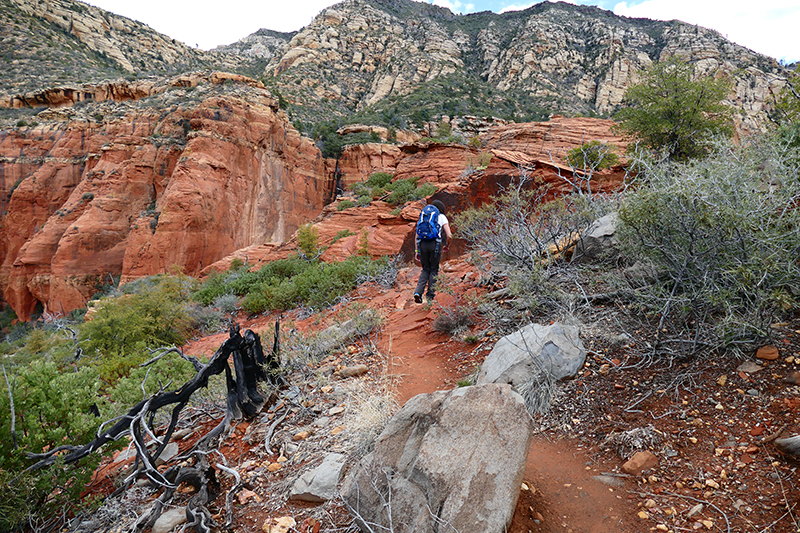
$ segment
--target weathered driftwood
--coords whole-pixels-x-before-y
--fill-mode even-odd
[[[197,492],[187,505],[187,527],[194,527],[197,532],[209,532],[215,525],[205,504],[214,499],[219,490],[215,469],[209,461],[209,456],[218,451],[209,449],[212,440],[229,428],[231,420],[255,416],[267,402],[258,389],[259,383],[266,382],[276,388],[280,385],[279,324],[276,320],[273,349],[267,358],[264,354],[259,336],[250,330],[240,333],[238,325],[231,327],[230,336],[220,347],[206,365],[191,357],[197,373],[191,380],[175,391],[161,391],[137,404],[125,415],[121,417],[106,431],[100,431],[92,441],[82,446],[61,446],[42,454],[28,454],[28,458],[38,460],[27,470],[36,470],[52,465],[59,459],[66,464],[73,463],[87,456],[104,445],[129,434],[137,453],[134,472],[126,480],[119,492],[128,489],[135,479],[143,475],[164,489],[151,511],[138,518],[135,528],[151,528],[162,510],[171,500],[179,484],[185,482],[194,485]],[[156,469],[155,462],[170,441],[182,411],[194,392],[207,386],[209,377],[225,372],[227,391],[227,405],[225,417],[217,426],[199,440],[190,452],[195,459],[195,465],[169,468],[163,473]],[[162,437],[156,437],[152,426],[157,410],[173,406],[169,425]],[[147,436],[158,445],[152,453],[147,447]],[[235,471],[216,463],[221,470],[236,477]],[[161,358],[156,356],[145,364],[149,364]],[[230,358],[233,364],[233,371],[228,363]]]

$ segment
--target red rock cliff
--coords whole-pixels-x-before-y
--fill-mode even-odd
[[[0,164],[4,197],[16,186],[4,209],[0,237],[0,285],[5,299],[21,319],[28,319],[40,304],[45,312],[65,313],[82,306],[110,276],[121,276],[124,281],[177,268],[191,275],[238,249],[287,238],[300,225],[322,211],[326,182],[323,158],[312,142],[301,137],[290,125],[267,91],[253,90],[247,100],[230,97],[212,97],[193,107],[172,107],[170,112],[132,110],[124,119],[102,124],[75,122],[6,132],[0,139]]]

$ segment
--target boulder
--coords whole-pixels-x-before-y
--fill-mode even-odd
[[[617,213],[610,213],[595,221],[578,241],[575,247],[575,251],[573,257],[578,261],[590,261],[612,257],[617,254],[615,237],[617,225],[619,221]]]
[[[511,520],[519,493],[532,434],[532,426],[521,397],[505,384],[490,384],[415,396],[391,419],[378,439],[373,452],[360,461],[346,477],[341,490],[344,499],[363,531],[393,527],[394,533],[419,532],[500,533],[505,531]]]
[[[337,495],[337,485],[346,460],[346,456],[338,453],[331,453],[326,456],[320,465],[306,472],[293,484],[289,499],[319,503],[332,499]]]
[[[557,323],[547,326],[531,324],[499,340],[485,360],[477,377],[476,384],[507,383],[516,388],[544,372],[548,372],[555,381],[574,377],[583,366],[586,358],[586,352],[579,335],[579,331],[577,327]]]

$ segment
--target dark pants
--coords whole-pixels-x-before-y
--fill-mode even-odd
[[[419,243],[419,252],[422,269],[416,289],[415,294],[424,295],[427,284],[427,294],[426,296],[428,300],[433,300],[435,295],[435,284],[439,269],[439,265],[441,257],[441,242],[433,240],[421,240]]]

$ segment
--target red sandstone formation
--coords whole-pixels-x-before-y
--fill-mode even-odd
[[[320,212],[326,193],[324,162],[314,144],[293,129],[268,93],[262,92],[249,102],[233,98],[211,98],[194,108],[178,108],[164,117],[156,111],[136,113],[103,126],[84,122],[9,132],[0,141],[0,154],[6,192],[22,177],[6,207],[0,231],[0,283],[5,299],[21,319],[28,320],[39,304],[48,312],[65,313],[82,306],[110,276],[122,276],[123,281],[176,268],[189,274],[197,274],[206,266],[240,248],[288,238],[297,227]]]

